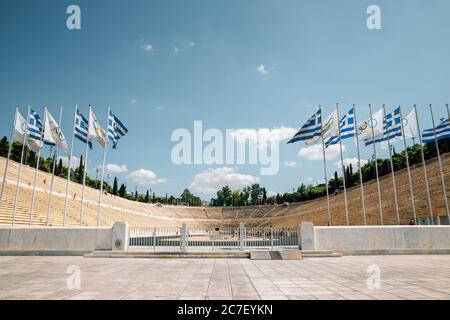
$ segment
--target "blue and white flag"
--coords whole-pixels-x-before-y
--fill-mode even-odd
[[[306,144],[314,144],[320,139],[322,131],[322,127],[321,108],[307,121],[288,143],[288,144],[293,143],[300,141],[305,141]]]
[[[30,112],[28,122],[28,138],[31,140],[42,140],[43,134],[43,123],[41,119],[37,113],[32,109],[30,109]]]
[[[340,124],[340,130],[341,136],[339,139],[339,135],[331,136],[333,137],[328,138],[325,142],[326,147],[337,144],[341,139],[344,140],[355,136],[354,123],[354,111],[353,106],[348,113],[341,119]]]
[[[35,152],[37,152],[41,149],[43,148],[43,123],[41,119],[37,113],[32,109],[30,109],[30,112],[28,120],[28,144],[29,148]]]
[[[422,136],[423,143],[429,143],[443,139],[450,138],[450,119],[447,119],[443,121],[436,127],[435,131],[433,128],[424,130]]]
[[[77,110],[75,118],[75,127],[74,136],[82,142],[86,144],[86,143],[90,143],[89,144],[90,149],[92,149],[92,142],[89,140],[88,135],[88,127],[89,123],[87,119],[82,115],[78,109]]]
[[[127,134],[128,130],[118,118],[113,114],[111,110],[109,111],[108,120],[108,136],[111,141],[112,141],[113,145],[113,149],[117,149],[117,144],[120,138],[121,138],[126,134]]]
[[[401,137],[402,135],[401,126],[401,122],[400,107],[399,107],[384,117],[383,126],[383,131],[384,133],[382,137],[375,138],[375,143],[389,141],[393,140],[397,137]],[[364,141],[366,146],[373,144],[373,140],[368,141]]]

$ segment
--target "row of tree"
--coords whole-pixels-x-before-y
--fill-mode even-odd
[[[242,189],[232,190],[227,186],[218,191],[216,198],[211,199],[210,206],[237,206],[260,205],[267,205],[302,202],[312,200],[326,196],[326,187],[325,183],[313,185],[314,184],[305,185],[303,182],[294,192],[281,193],[268,197],[265,188],[257,184],[246,187]],[[351,188],[360,184],[359,170],[351,165],[345,167],[346,188]],[[363,183],[376,179],[375,166],[375,159],[370,159],[361,169]],[[328,191],[330,195],[337,194],[343,190],[344,180],[339,176],[336,170],[333,177],[328,181]],[[421,163],[422,161],[420,145],[416,144],[407,148],[407,152],[410,166]],[[406,168],[406,150],[397,153],[393,147],[393,160],[394,172]],[[388,159],[377,159],[378,171],[380,177],[391,173],[391,165],[389,157]],[[427,160],[437,157],[437,150],[434,142],[423,145],[424,158]],[[442,154],[450,151],[450,139],[445,139],[438,142],[439,149]]]
[[[104,180],[103,185],[105,192],[114,196],[118,196],[133,201],[148,203],[175,205],[201,206],[202,202],[200,198],[194,195],[186,188],[179,197],[169,196],[166,192],[166,196],[157,196],[153,191],[152,195],[148,189],[145,194],[139,194],[136,189],[134,193],[127,191],[127,184],[124,182],[119,185],[119,181],[115,176],[112,187]],[[69,169],[64,164],[62,158],[56,159],[53,157],[46,158],[40,157],[39,164],[39,170],[49,173],[53,172],[53,165],[55,160],[55,175],[62,178],[67,179]],[[71,181],[77,183],[83,183],[83,179],[85,166],[82,154],[77,167],[71,169]],[[36,167],[38,158],[36,153],[25,146],[23,163],[31,167]],[[19,142],[13,142],[11,150],[11,155],[10,159],[17,162],[21,162],[22,149],[23,145]],[[10,144],[6,136],[0,139],[0,156],[5,158],[7,157]],[[91,178],[86,172],[86,185],[93,188],[100,189],[101,184],[101,180]]]

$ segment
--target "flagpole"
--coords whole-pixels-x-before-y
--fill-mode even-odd
[[[403,140],[404,144],[405,152],[405,154],[409,183],[411,196],[413,213],[414,219],[415,224],[417,224],[417,219],[415,201],[413,187],[411,173],[409,161],[409,158],[407,146],[405,134],[403,122],[403,117],[401,109],[401,105],[400,108],[401,127]]]
[[[42,146],[41,148],[39,144],[39,150],[37,154],[37,158],[35,172],[34,183],[33,187],[32,200],[30,213],[29,218],[29,225],[31,228],[32,222],[32,216],[34,209],[35,201],[36,189],[37,179],[39,168],[41,153],[41,152],[44,147],[43,136],[45,128],[46,116],[47,110],[47,106],[45,106],[44,109],[44,114],[42,126],[42,130],[39,142],[43,145]]]
[[[414,109],[416,120],[418,135],[419,139],[420,147],[422,162],[423,169],[425,177],[425,183],[429,208],[431,220],[431,223],[434,224],[432,205],[429,186],[427,173],[425,157],[424,155],[422,137],[418,117],[416,105],[414,105]]]
[[[332,221],[331,210],[329,193],[328,180],[327,173],[326,158],[326,154],[325,145],[323,137],[323,131],[322,120],[321,123],[321,136],[323,155],[324,168],[325,182],[326,188],[327,202],[328,214],[329,226],[332,226]],[[319,104],[319,109],[321,112],[321,107]]]
[[[64,211],[63,225],[64,227],[66,223],[67,213],[68,196],[70,179],[71,173],[71,163],[73,154],[74,142],[74,137],[76,122],[76,117],[78,109],[78,104],[77,106],[76,104],[75,109],[72,134],[70,154],[68,160],[68,170],[66,186],[66,190],[64,206]]]
[[[361,200],[362,204],[363,218],[363,222],[365,226],[367,223],[366,218],[365,199],[363,183],[362,170],[361,166],[360,151],[358,134],[357,121],[356,112],[356,108],[355,104],[353,104],[353,108],[354,126],[356,141],[357,150],[358,162],[360,180]]]
[[[383,133],[387,135],[390,160],[391,170],[392,179],[394,195],[395,205],[397,220],[397,221],[400,226],[400,220],[398,204],[398,200],[396,187],[395,176],[394,167],[393,163],[391,146],[389,134],[389,129],[387,128],[385,129],[388,131]],[[384,124],[386,117],[386,113],[385,106],[383,103],[383,112],[384,116],[383,127],[383,131],[385,130],[384,125]]]
[[[449,222],[450,220],[449,209],[448,204],[447,195],[444,176],[443,171],[441,157],[439,149],[435,125],[433,112],[432,110],[432,106],[430,103],[429,107],[432,121],[434,136],[435,145],[437,153],[440,170],[441,177],[442,189],[445,203],[447,216],[449,217]],[[438,214],[437,219],[439,226],[440,224],[440,219]]]
[[[379,209],[380,213],[380,217],[381,225],[384,225],[383,212],[381,197],[381,191],[379,179],[379,175],[377,159],[376,146],[375,142],[374,127],[373,115],[372,113],[371,104],[369,104],[369,108],[371,123],[370,122],[371,127],[372,137],[373,149],[375,160],[375,167],[377,184],[378,194]]]
[[[83,182],[81,200],[80,220],[80,226],[82,226],[84,211],[84,199],[86,180],[86,176],[88,159],[89,141],[89,135],[88,137],[87,135],[86,140],[85,159],[83,177]],[[91,114],[91,106],[89,106],[89,118]],[[90,118],[89,121],[90,123]]]
[[[51,209],[51,202],[53,190],[54,182],[55,172],[57,157],[57,145],[55,145],[55,149],[53,159],[52,177],[51,179],[50,190],[48,204],[47,215],[46,226],[50,225],[49,224]],[[60,109],[59,121],[58,123],[59,129],[61,126],[62,116],[63,110],[63,106],[61,106]]]
[[[19,106],[16,106],[16,108],[11,135],[10,142],[8,147],[8,151],[5,166],[4,173],[1,190],[0,197],[0,206],[3,201],[4,190],[7,177],[7,172],[9,165],[10,156],[11,156],[13,142],[14,138],[14,134],[17,122],[17,118],[19,110]]]
[[[28,106],[28,111],[26,121],[26,126],[23,141],[20,165],[17,180],[16,191],[14,204],[12,221],[12,225],[14,228],[15,224],[15,218],[17,210],[17,205],[19,193],[20,180],[23,166],[25,149],[25,145],[28,137],[29,119],[30,114],[31,106]],[[26,162],[26,157],[25,160]]]
[[[99,202],[97,218],[97,227],[99,227],[100,219],[101,207],[103,192],[103,183],[105,170],[106,158],[108,142],[108,135],[107,131],[106,131],[105,144],[103,154],[103,161],[101,179],[100,193],[99,198]],[[108,129],[110,109],[108,105],[107,111],[107,115],[106,130],[109,130]]]
[[[343,177],[344,197],[345,209],[345,213],[347,227],[349,224],[349,219],[348,206],[347,195],[346,186],[345,169],[343,160],[342,143],[340,125],[339,106],[337,102],[336,104],[336,109],[338,125],[338,132],[339,138],[340,154],[341,164]]]

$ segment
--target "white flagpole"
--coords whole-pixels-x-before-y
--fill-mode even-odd
[[[26,121],[26,126],[24,136],[22,143],[23,143],[22,148],[21,158],[18,175],[17,180],[16,191],[14,204],[12,221],[12,225],[14,228],[15,224],[15,218],[17,210],[17,205],[19,193],[20,181],[23,165],[24,159],[25,147],[27,140],[28,136],[29,118],[30,114],[31,106],[28,106],[28,111]],[[26,158],[25,156],[25,160],[26,162]]]
[[[363,218],[363,222],[365,226],[367,223],[366,218],[365,199],[363,183],[362,170],[361,166],[360,151],[358,133],[357,121],[356,112],[356,107],[354,103],[353,105],[354,125],[355,137],[357,149],[358,163],[360,180],[361,200],[362,204]]]
[[[32,216],[34,209],[35,201],[36,189],[37,179],[39,168],[41,153],[41,152],[44,147],[43,135],[45,130],[46,115],[47,111],[47,106],[45,106],[44,109],[44,115],[43,119],[42,130],[39,142],[43,144],[42,145],[37,154],[37,160],[36,164],[34,181],[32,197],[31,208],[29,218],[29,226],[33,225],[32,224]]]
[[[324,142],[322,128],[323,130],[322,122],[321,125],[321,136],[323,155],[324,171],[325,181],[327,200],[328,218],[329,222],[329,226],[332,226],[332,221],[331,210],[329,193],[328,182],[327,172],[326,159],[326,151],[325,144]],[[321,106],[319,104],[319,110],[321,110]]]
[[[398,200],[396,187],[395,176],[394,167],[392,157],[392,153],[390,140],[389,135],[389,131],[386,127],[387,131],[383,133],[387,135],[390,160],[391,170],[392,179],[394,195],[395,205],[397,220],[398,225],[400,225],[400,220],[398,204]],[[385,106],[383,103],[383,109],[384,119],[387,119],[386,118],[386,113]],[[385,120],[383,122],[383,131],[384,129],[384,124]]]
[[[109,120],[110,108],[108,105],[107,112],[106,131],[106,137],[104,149],[103,154],[103,161],[101,179],[99,202],[97,218],[97,227],[99,227],[100,221],[101,206],[102,202],[103,190],[103,183],[105,170],[106,158],[108,143],[108,130]]]
[[[409,157],[408,153],[406,140],[403,122],[403,117],[401,109],[401,107],[398,108],[400,108],[401,128],[405,151],[405,155],[407,167],[408,176],[410,189],[412,203],[413,215],[415,224],[417,224],[417,219],[415,202],[413,186],[412,181],[410,166],[409,161]]]
[[[341,165],[342,169],[343,179],[344,195],[345,211],[346,223],[348,227],[349,224],[348,202],[347,200],[346,181],[345,174],[346,176],[345,169],[343,160],[342,143],[340,125],[339,106],[337,102],[336,105],[336,111],[337,115],[339,140],[340,152]]]
[[[375,159],[375,167],[377,184],[378,194],[379,209],[380,213],[380,217],[381,225],[384,225],[383,212],[381,197],[381,190],[380,186],[378,169],[376,148],[374,130],[374,124],[372,111],[371,106],[371,104],[369,104],[370,119],[370,123],[372,135],[373,150]]]
[[[11,155],[15,129],[17,123],[16,122],[19,110],[19,109],[18,105],[16,108],[11,135],[10,142],[8,147],[8,151],[5,166],[4,173],[1,190],[0,197],[0,206],[3,201],[3,197],[5,185],[7,177],[7,172]]]
[[[78,109],[78,105],[75,106],[75,111],[73,125],[70,154],[68,160],[68,170],[66,186],[66,190],[64,208],[64,212],[63,225],[64,227],[66,223],[67,213],[68,196],[70,179],[71,173],[71,164],[73,153],[74,142],[74,138],[76,122],[76,117]]]
[[[53,190],[54,183],[55,171],[57,159],[57,151],[58,147],[56,144],[53,159],[53,164],[51,181],[50,188],[48,204],[46,226],[48,226],[49,225],[51,209],[51,202]],[[61,128],[62,115],[63,111],[63,106],[61,106],[60,109],[59,121],[58,124],[59,128]]]
[[[434,222],[432,206],[432,205],[429,186],[427,173],[426,164],[423,148],[423,145],[421,133],[416,106],[417,105],[414,105],[414,109],[416,120],[418,134],[420,147],[422,162],[423,169],[425,178],[425,183],[429,208],[431,221],[432,225]]]
[[[80,220],[80,226],[82,226],[83,219],[84,213],[84,199],[86,180],[87,166],[88,160],[89,140],[89,135],[88,135],[86,140],[85,157],[84,167],[83,178],[83,182],[81,200]],[[88,123],[90,123],[91,107],[90,105],[89,107],[89,116]]]
[[[432,107],[431,103],[429,106],[433,127],[434,136],[436,151],[437,151],[438,161],[440,169],[442,188],[445,203],[447,216],[449,217],[449,222],[450,220],[449,209],[447,195],[444,176],[443,172],[441,156],[440,154],[439,147],[436,134],[436,130],[432,108]],[[440,220],[439,216],[437,216],[437,220],[439,225],[440,225]]]

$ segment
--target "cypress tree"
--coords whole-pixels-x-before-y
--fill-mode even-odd
[[[118,193],[118,181],[116,176],[114,179],[114,180],[112,192],[113,195],[117,195]]]

